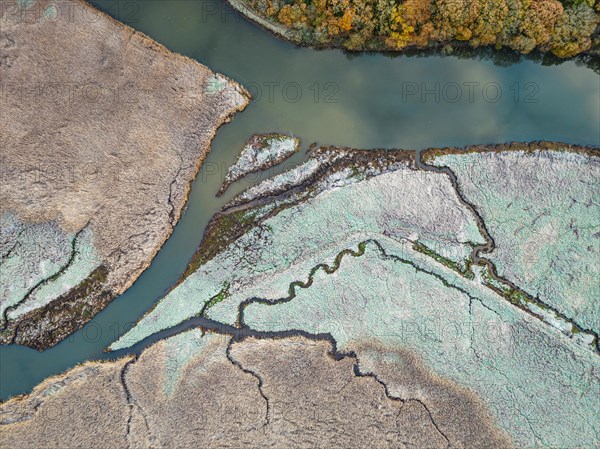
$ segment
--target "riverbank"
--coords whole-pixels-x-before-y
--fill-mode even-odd
[[[153,40],[79,0],[59,3],[42,0],[35,2],[16,2],[13,9],[7,7],[2,16],[3,63],[0,67],[3,95],[3,125],[0,129],[3,150],[0,216],[2,223],[2,278],[12,280],[0,289],[1,321],[0,343],[20,344],[44,351],[87,323],[114,298],[128,289],[151,262],[178,222],[194,179],[206,157],[217,129],[248,104],[249,93],[235,82],[182,55],[174,54]]]
[[[352,51],[401,52],[428,51],[442,51],[449,53],[465,47],[478,48],[492,47],[498,50],[505,48],[525,55],[535,50],[550,53],[560,58],[571,58],[584,53],[598,58],[600,50],[600,13],[593,2],[564,3],[554,0],[532,4],[518,2],[508,3],[485,0],[468,3],[454,3],[437,0],[410,0],[402,3],[346,0],[337,3],[322,1],[309,3],[299,0],[283,4],[274,1],[264,2],[253,0],[227,0],[229,4],[249,19],[281,37],[297,44],[318,48],[341,48]]]
[[[102,350],[122,334],[175,284],[199,245],[207,222],[242,188],[306,160],[303,151],[282,166],[241,181],[218,199],[214,197],[228,169],[249,137],[255,132],[292,131],[306,142],[332,143],[363,148],[425,148],[435,146],[464,146],[482,142],[530,141],[542,138],[573,143],[598,145],[597,75],[579,62],[569,61],[559,65],[554,61],[514,57],[509,66],[491,58],[498,53],[447,56],[409,57],[403,54],[350,54],[335,50],[319,51],[296,47],[270,35],[236,14],[222,1],[190,2],[173,0],[167,21],[161,1],[130,1],[139,13],[132,15],[130,9],[121,9],[120,19],[168,47],[233,77],[256,95],[250,110],[236,116],[232,123],[220,129],[200,173],[194,182],[188,206],[171,236],[153,260],[152,264],[124,294],[114,300],[85,326],[49,350],[40,353],[18,345],[0,346],[2,399],[30,391],[45,378],[64,371],[84,361],[118,357],[122,354],[105,354]],[[480,83],[471,102],[464,86],[462,100],[451,104],[442,96],[444,86],[463,81]],[[402,86],[415,81],[430,89],[440,83],[439,103],[431,93],[422,100],[422,91],[404,101]],[[487,101],[481,94],[481,86],[497,82],[504,93],[498,102]],[[296,82],[302,89],[302,97],[296,103],[289,103],[281,88]],[[524,83],[534,80],[539,90],[534,97],[539,103],[524,102]],[[326,81],[340,88],[336,95],[326,98]],[[511,88],[519,82],[521,96],[517,106]],[[225,19],[218,13],[202,16],[207,7],[227,15]],[[106,1],[107,11],[112,14],[114,2]],[[268,87],[276,83],[271,99]],[[320,95],[316,98],[312,85]]]
[[[597,348],[567,310],[560,313],[525,291],[507,292],[512,285],[495,272],[496,249],[519,254],[515,247],[529,247],[529,258],[518,257],[502,267],[525,267],[527,279],[532,259],[542,265],[569,255],[549,237],[565,239],[564,223],[587,248],[590,237],[585,215],[596,216],[594,209],[571,209],[568,204],[583,203],[595,186],[584,178],[597,172],[598,149],[557,143],[535,142],[422,151],[364,150],[330,147],[313,148],[306,163],[253,186],[234,198],[209,226],[202,247],[188,276],[112,348],[121,349],[132,343],[147,347],[139,357],[109,363],[113,380],[98,397],[103,407],[129,410],[109,434],[102,423],[82,429],[87,438],[116,438],[134,442],[163,437],[167,448],[170,440],[203,441],[207,434],[238,438],[238,430],[211,405],[229,403],[226,398],[238,398],[237,408],[248,412],[234,421],[286,441],[286,423],[296,409],[293,422],[307,422],[301,435],[308,438],[317,427],[322,438],[341,438],[336,432],[348,422],[345,403],[333,406],[332,400],[345,394],[328,395],[319,388],[344,380],[344,393],[354,380],[376,380],[384,391],[373,415],[362,405],[351,425],[387,416],[380,411],[397,401],[410,411],[412,419],[398,415],[403,427],[390,427],[391,448],[397,436],[416,427],[442,446],[489,447],[535,447],[541,444],[589,446],[594,440],[597,377],[587,375],[599,366]],[[52,414],[54,402],[69,410],[81,406],[73,400],[86,383],[63,389],[65,374],[24,397],[6,402],[6,434],[17,442],[47,437],[45,413]],[[538,226],[544,229],[557,220],[557,233],[535,232],[534,240],[543,250],[537,256],[526,242],[531,237],[510,227]],[[192,413],[198,423],[198,414],[208,419],[198,434],[194,429],[171,435],[173,415],[183,423]],[[185,315],[193,326],[199,315],[213,319],[211,329],[225,335],[215,336],[186,326]],[[527,196],[515,211],[492,196],[516,198],[515,191]],[[309,396],[323,398],[313,406],[287,392],[289,385]],[[471,188],[459,162],[465,159],[469,174],[484,179]],[[262,445],[261,434],[245,430],[246,445]],[[329,370],[332,360],[353,364],[352,370]],[[236,380],[243,373],[247,382],[240,391],[252,392],[252,400],[239,393]],[[307,353],[318,346],[333,358],[313,358]],[[244,229],[231,230],[231,214],[243,219]],[[321,428],[318,417],[324,414],[339,424]],[[349,395],[356,400],[370,388],[364,383]],[[537,208],[549,209],[547,221],[540,221]],[[576,265],[573,272],[557,272],[579,282]],[[531,170],[539,166],[541,171],[532,182]],[[485,189],[483,200],[477,197],[478,185]],[[40,393],[57,390],[50,400]],[[511,213],[512,221],[494,214]],[[199,402],[189,403],[190,390]],[[170,325],[185,331],[174,335]],[[510,234],[509,246],[502,234]],[[315,413],[307,419],[306,408]]]

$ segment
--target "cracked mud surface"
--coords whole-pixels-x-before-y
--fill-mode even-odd
[[[3,0],[0,37],[2,93],[2,120],[0,126],[2,153],[0,268],[2,278],[12,280],[0,289],[0,343],[14,342],[41,350],[50,347],[87,322],[113,298],[127,289],[144,270],[170,234],[186,201],[190,184],[208,151],[210,142],[219,126],[248,103],[248,95],[239,85],[192,60],[171,52],[147,37],[97,11],[81,0],[61,2]],[[34,21],[21,20],[20,7],[72,15],[72,21],[52,20],[47,14]]]
[[[9,447],[29,448],[41,441],[62,449],[69,449],[91,441],[97,442],[93,447],[166,448],[218,447],[277,447],[304,448],[327,447],[388,448],[448,448],[450,442],[454,447],[511,448],[505,435],[494,429],[486,415],[479,415],[476,407],[464,416],[454,408],[453,401],[476,403],[456,388],[439,383],[437,393],[448,392],[436,399],[435,410],[429,398],[399,398],[388,394],[384,383],[371,374],[361,372],[358,359],[351,355],[333,357],[331,343],[303,338],[230,340],[228,336],[202,333],[198,328],[157,343],[137,358],[104,363],[90,362],[64,375],[48,380],[27,397],[3,404],[0,437]],[[394,352],[407,382],[413,384],[431,378],[414,357],[405,352]],[[98,388],[88,401],[112,418],[103,423],[90,412],[90,404],[77,400],[88,384]],[[432,417],[443,412],[462,418],[442,425]],[[61,436],[55,430],[67,424],[80,437],[76,441],[70,431]],[[422,386],[429,388],[437,381],[429,380]],[[372,347],[370,354],[379,353],[380,348]]]

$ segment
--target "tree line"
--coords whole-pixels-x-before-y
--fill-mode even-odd
[[[600,3],[591,0],[456,0],[245,0],[249,7],[264,17],[284,25],[289,28],[295,40],[303,44],[322,46],[342,46],[350,50],[400,50],[408,48],[425,48],[446,43],[462,41],[473,47],[488,46],[511,49],[526,54],[536,49],[545,52],[550,52],[561,58],[568,58],[593,48],[596,52],[600,46],[599,28],[600,22]]]

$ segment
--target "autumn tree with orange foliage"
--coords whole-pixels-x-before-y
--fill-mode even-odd
[[[474,47],[492,45],[498,48],[506,47],[526,54],[537,48],[542,51],[550,51],[560,57],[569,57],[588,50],[594,45],[593,36],[597,36],[600,23],[600,7],[592,0],[564,0],[564,4],[557,0],[264,0],[245,0],[249,7],[264,17],[286,26],[297,41],[316,46],[341,46],[354,50],[400,50],[407,47],[425,48],[430,46],[451,44],[456,41],[463,41]]]

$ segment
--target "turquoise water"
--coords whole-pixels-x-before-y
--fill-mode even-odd
[[[214,198],[226,169],[251,133],[275,131],[290,132],[302,138],[305,149],[312,142],[367,148],[423,148],[545,139],[600,146],[600,79],[592,70],[572,62],[548,66],[527,59],[508,66],[483,58],[460,59],[454,56],[390,57],[386,55],[360,54],[349,55],[337,50],[318,51],[295,47],[276,38],[240,17],[221,1],[142,0],[138,1],[100,1],[95,4],[173,50],[189,56],[245,85],[256,97],[249,107],[219,131],[203,169],[194,183],[186,213],[150,267],[127,292],[115,300],[83,329],[50,350],[40,353],[25,347],[11,346],[0,347],[0,399],[29,391],[40,381],[86,360],[118,356],[123,354],[104,354],[103,349],[127,329],[128,323],[135,321],[175,282],[200,242],[208,220],[233,194],[259,178],[254,176],[235,185],[220,199]],[[299,154],[277,171],[303,160],[303,154]]]

